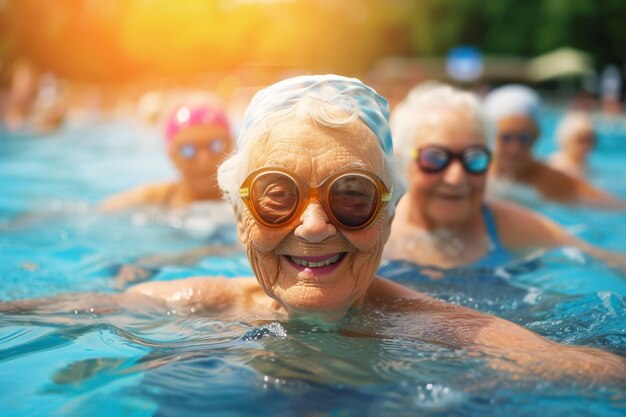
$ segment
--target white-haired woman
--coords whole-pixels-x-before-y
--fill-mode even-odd
[[[589,155],[596,145],[596,136],[593,121],[588,113],[580,111],[574,111],[566,113],[559,122],[555,134],[556,142],[558,146],[558,150],[549,156],[547,162],[553,168],[561,171],[573,176],[584,178],[588,175],[588,159]]]
[[[257,93],[247,111],[238,149],[219,169],[219,184],[235,207],[240,238],[245,245],[255,277],[233,279],[198,277],[168,282],[143,283],[130,289],[120,298],[132,298],[136,306],[142,295],[160,301],[182,314],[200,313],[238,321],[275,320],[301,318],[315,323],[332,322],[335,329],[356,336],[395,338],[400,336],[480,353],[491,366],[516,373],[531,373],[548,377],[621,378],[626,374],[626,364],[623,359],[604,351],[556,344],[510,322],[460,306],[447,304],[376,275],[384,246],[389,234],[396,202],[404,190],[402,177],[395,172],[386,100],[358,80],[334,75],[297,77],[279,82]]]
[[[529,187],[539,193],[542,198],[568,204],[581,204],[610,209],[625,209],[626,204],[617,198],[595,187],[583,179],[561,172],[534,158],[532,150],[540,132],[539,120],[541,103],[539,95],[531,88],[521,85],[507,85],[495,89],[484,98],[484,109],[489,119],[495,125],[494,162],[489,174],[498,181],[493,189],[496,194],[510,198],[517,197],[508,191],[516,184],[521,184]]]
[[[485,201],[485,192],[492,154],[487,146],[487,125],[482,114],[480,102],[474,95],[443,84],[430,83],[414,88],[395,109],[390,121],[396,152],[404,158],[409,189],[397,208],[390,241],[386,249],[386,258],[410,260],[420,265],[441,268],[468,266],[498,267],[536,250],[564,246],[576,246],[612,264],[626,264],[623,255],[606,252],[573,237],[560,226],[544,216],[511,202],[493,200]]]

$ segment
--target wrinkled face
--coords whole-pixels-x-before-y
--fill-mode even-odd
[[[214,176],[218,166],[224,158],[232,149],[232,141],[229,132],[221,126],[213,125],[193,125],[182,129],[174,136],[168,151],[170,157],[175,166],[185,178],[194,179],[203,179],[210,176]]]
[[[530,118],[526,116],[511,116],[500,119],[497,124],[497,132],[494,147],[494,158],[500,166],[514,170],[523,167],[532,161],[532,148],[538,136],[538,129],[534,121]]]
[[[268,295],[278,301],[292,315],[311,315],[330,321],[343,317],[349,308],[360,303],[375,276],[384,244],[388,237],[390,220],[387,206],[373,223],[363,230],[347,231],[331,223],[319,201],[312,199],[302,214],[293,223],[277,228],[269,228],[258,223],[247,208],[242,205],[239,226],[240,239],[247,246],[248,256],[256,277]],[[311,187],[316,187],[331,174],[351,167],[365,169],[379,176],[389,188],[390,182],[383,169],[382,151],[374,134],[359,121],[341,129],[319,127],[304,119],[276,122],[269,134],[252,145],[248,173],[263,167],[277,167],[291,171]]]
[[[454,159],[443,171],[436,173],[428,173],[419,168],[415,161],[410,162],[408,168],[409,189],[408,193],[411,203],[411,207],[416,209],[415,215],[420,216],[420,221],[430,228],[446,228],[461,225],[479,214],[484,194],[486,182],[486,174],[468,174],[464,169],[459,159]],[[469,146],[485,144],[484,135],[471,119],[463,112],[451,110],[441,110],[432,115],[432,122],[424,127],[423,131],[417,133],[414,143],[414,148],[421,148],[434,145],[443,147],[453,152],[458,153]]]

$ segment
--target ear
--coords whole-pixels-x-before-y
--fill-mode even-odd
[[[534,138],[533,139],[533,140],[537,140],[541,133],[541,131],[540,127],[537,122],[534,122],[533,120],[533,130],[532,128]]]
[[[176,146],[172,143],[170,143],[167,148],[167,154],[169,158],[169,159],[176,169],[180,170],[179,163],[179,158],[177,152]]]

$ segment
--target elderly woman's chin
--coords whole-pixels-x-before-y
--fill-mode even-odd
[[[353,278],[351,272],[353,266],[358,266],[353,264],[352,256],[346,256],[339,268],[327,274],[313,274],[307,269],[297,272],[286,268],[282,270],[276,283],[272,288],[273,296],[287,311],[290,316],[307,316],[319,318],[325,321],[334,321],[343,317],[352,306],[356,304],[363,297],[375,274],[375,269],[359,275],[358,279]],[[371,279],[366,279],[366,275]]]
[[[456,225],[460,225],[465,223],[475,215],[477,209],[474,200],[470,198],[445,198],[439,197],[431,200],[430,204],[428,206],[428,213],[431,220],[436,224],[442,227],[452,227]]]

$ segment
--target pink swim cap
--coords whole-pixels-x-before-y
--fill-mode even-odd
[[[229,124],[225,114],[221,110],[207,106],[193,108],[185,107],[179,107],[171,113],[168,119],[166,127],[166,138],[169,145],[180,130],[193,125],[215,125],[223,127],[227,131],[229,131]]]

